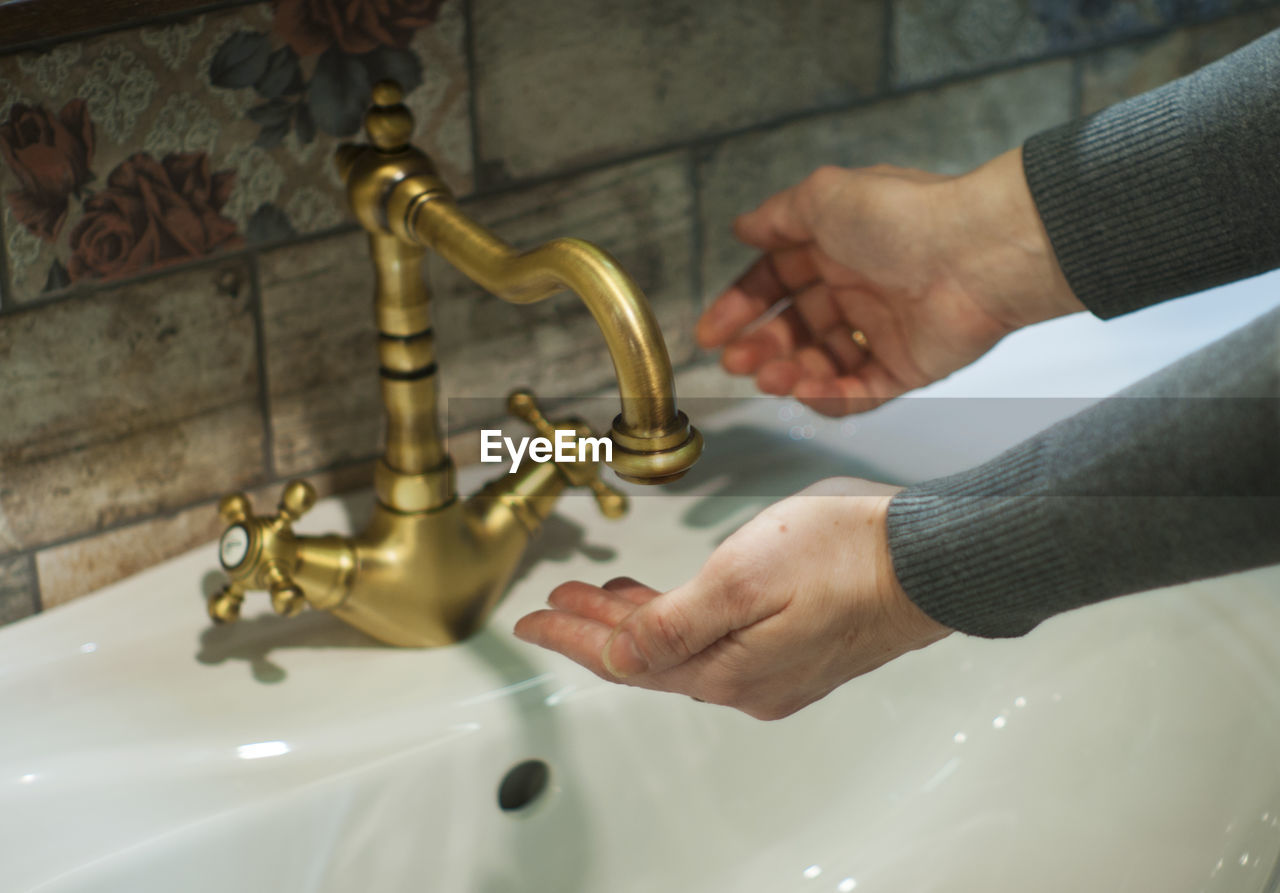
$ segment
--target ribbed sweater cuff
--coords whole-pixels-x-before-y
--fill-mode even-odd
[[[1051,615],[1081,604],[1079,576],[1054,531],[1052,499],[1040,493],[1045,458],[1043,442],[1033,439],[978,468],[904,489],[891,500],[888,515],[889,546],[898,579],[912,601],[932,618],[965,634],[988,637],[1022,636]]]
[[[1194,149],[1194,124],[1182,110],[1183,83],[1175,83],[1030,138],[1024,146],[1023,159],[1027,182],[1068,282],[1081,301],[1099,317],[1110,318],[1236,278],[1249,263],[1217,212],[1222,196],[1211,196]]]

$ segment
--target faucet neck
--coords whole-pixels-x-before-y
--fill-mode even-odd
[[[448,504],[456,497],[453,471],[438,419],[438,383],[428,293],[423,274],[424,250],[388,234],[372,232],[368,238],[376,275],[375,298],[381,389],[387,416],[386,449],[376,480],[379,497],[388,507],[401,511],[427,511]]]

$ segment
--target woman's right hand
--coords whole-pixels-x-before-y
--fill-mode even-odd
[[[940,379],[978,358],[1008,333],[1024,325],[1084,309],[1067,284],[1028,189],[1018,148],[965,175],[949,177],[887,166],[850,170],[827,166],[734,221],[735,235],[763,255],[706,310],[697,326],[697,339],[704,348],[723,347],[722,363],[728,372],[754,376],[761,392],[793,396],[818,411],[832,416],[867,410],[905,392]],[[753,326],[774,305],[789,297],[792,304],[775,317]]]

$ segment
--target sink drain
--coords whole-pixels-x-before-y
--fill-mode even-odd
[[[546,789],[550,774],[549,766],[541,760],[534,759],[521,762],[508,771],[499,785],[497,797],[499,806],[503,811],[512,812],[522,810],[528,807],[540,797]]]

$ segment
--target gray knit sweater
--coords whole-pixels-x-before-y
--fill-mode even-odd
[[[1280,307],[1219,341],[968,472],[910,487],[890,502],[889,538],[895,569],[909,597],[929,615],[958,631],[981,636],[1019,636],[1056,613],[1112,597],[1280,562]],[[1279,30],[1195,74],[1084,119],[1035,136],[1024,147],[1025,176],[1069,284],[1088,309],[1104,319],[1280,266],[1280,36]]]

